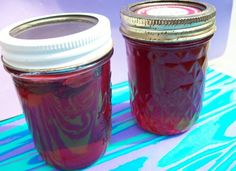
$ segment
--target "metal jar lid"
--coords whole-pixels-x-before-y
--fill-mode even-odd
[[[138,40],[153,42],[158,42],[169,43],[190,41],[197,40],[213,35],[216,29],[215,23],[215,19],[216,13],[215,7],[209,4],[195,1],[179,0],[180,1],[170,0],[153,0],[151,1],[147,1],[131,4],[121,10],[121,25],[120,29],[123,35],[130,38]]]
[[[56,72],[70,70],[74,68],[90,64],[104,57],[112,48],[111,29],[109,20],[104,16],[96,14],[86,13],[65,13],[63,14],[58,14],[40,17],[17,23],[6,28],[0,32],[0,43],[2,55],[2,59],[5,65],[16,70],[30,72]]]

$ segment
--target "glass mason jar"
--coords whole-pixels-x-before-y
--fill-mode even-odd
[[[37,18],[16,24],[5,29],[1,33],[2,59],[5,68],[11,75],[15,84],[30,131],[31,131],[36,148],[43,159],[49,164],[61,169],[78,169],[88,166],[94,162],[104,153],[110,138],[111,126],[111,118],[110,59],[113,52],[110,25],[109,20],[105,17],[97,14],[77,13],[70,13],[66,14],[54,15]]]
[[[168,1],[155,0],[153,1],[147,1],[131,4],[121,10],[121,25],[120,29],[125,39],[128,62],[128,71],[129,83],[131,91],[131,104],[132,112],[136,119],[139,126],[148,131],[161,135],[170,135],[182,133],[189,129],[197,119],[201,110],[204,88],[205,74],[207,63],[207,56],[208,44],[216,29],[215,22],[215,8],[209,4],[192,1],[187,1],[183,0],[177,1],[166,0]]]

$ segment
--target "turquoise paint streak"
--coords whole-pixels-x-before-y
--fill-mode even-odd
[[[236,141],[228,147],[226,152],[224,152],[221,156],[217,158],[216,163],[211,169],[210,167],[210,171],[217,170],[227,170],[228,167],[236,161],[236,153],[235,155],[236,147]]]
[[[114,143],[108,146],[107,151],[108,154],[112,151],[116,150],[117,148],[125,147],[129,146],[129,147],[133,145],[131,144],[136,144],[136,143],[141,141],[145,142],[145,140],[148,141],[151,139],[157,138],[156,137],[156,135],[150,134],[142,134],[135,136],[125,140],[117,142],[118,143]],[[124,149],[126,148],[122,148]]]
[[[226,158],[228,153],[236,150],[228,147],[236,145],[236,137],[228,137],[224,136],[226,129],[236,120],[231,118],[236,114],[236,108],[227,112],[220,116],[220,118],[213,119],[201,126],[194,129],[186,135],[186,137],[173,149],[159,161],[158,165],[164,168],[170,165],[174,165],[173,169],[183,169],[184,166],[194,161],[203,157],[207,154],[211,154],[218,153],[220,149],[223,155],[216,156],[219,158],[214,158],[218,163]],[[222,143],[227,143],[217,148],[214,145],[224,142]],[[198,166],[194,165],[195,168],[202,167],[201,161]],[[182,162],[178,165],[179,160]],[[188,158],[189,155],[192,158]],[[199,154],[199,150],[201,153]]]
[[[119,125],[114,126],[114,128],[112,128],[112,135],[114,135],[122,131],[123,131],[128,128],[135,125],[136,122],[132,119],[133,120],[129,120],[119,124]]]
[[[159,136],[155,138],[147,141],[148,142],[144,142],[141,144],[135,144],[132,146],[121,150],[114,153],[103,156],[100,160],[99,160],[94,164],[96,165],[106,162],[114,158],[116,158],[123,155],[127,154],[136,150],[140,149],[149,145],[155,144],[167,138],[163,136]]]
[[[32,139],[31,135],[23,137],[17,139],[14,141],[12,141],[3,145],[1,145],[0,152],[0,154],[6,152],[6,151],[10,151],[20,147],[20,146],[24,145],[26,141],[28,141],[32,140]]]
[[[0,137],[0,141],[1,141],[7,138],[15,138],[11,135],[16,135],[16,137],[19,133],[19,132],[23,131],[27,131],[28,129],[27,125],[25,123],[24,125],[18,126],[15,127],[9,130],[2,132],[1,131]]]
[[[14,122],[14,121],[24,118],[24,115],[22,114],[20,115],[19,115],[15,117],[5,120],[0,122],[0,126],[10,123]]]
[[[32,169],[36,167],[41,165],[42,163],[46,163],[44,162],[39,162],[35,164],[32,165],[30,164],[29,163],[31,159],[38,156],[38,154],[36,150],[31,150],[31,151],[23,153],[22,155],[17,155],[19,156],[10,159],[5,162],[2,162],[0,165],[1,170],[5,171],[14,171],[17,167],[20,170],[27,170]]]
[[[129,93],[129,88],[127,84],[125,84],[125,87],[121,88],[123,90],[113,89],[112,90],[112,104],[114,105],[119,104],[125,101],[129,101],[130,96]]]
[[[181,170],[186,171],[193,171],[198,169],[201,170],[199,169],[203,170],[207,170],[201,167],[207,164],[211,161],[218,157],[221,154],[217,153],[212,153],[214,154],[209,154],[207,155],[192,161],[193,162],[189,165],[183,167],[185,168],[181,168]],[[177,171],[174,169],[170,169],[167,171]]]
[[[146,157],[140,157],[142,158],[138,158],[132,161],[126,163],[120,166],[115,169],[110,170],[112,171],[136,171],[140,170],[145,162],[148,158]]]
[[[112,113],[112,117],[113,119],[124,114],[131,112],[130,106],[129,108],[124,109],[121,111],[117,112],[113,114]]]

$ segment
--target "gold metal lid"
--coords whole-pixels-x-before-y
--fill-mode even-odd
[[[120,29],[123,35],[130,38],[144,41],[155,42],[165,42],[163,43],[180,42],[197,40],[213,35],[216,30],[216,26],[215,21],[216,11],[214,6],[209,4],[195,1],[179,0],[180,1],[170,0],[150,0],[152,1],[147,1],[131,4],[121,10],[121,25]]]

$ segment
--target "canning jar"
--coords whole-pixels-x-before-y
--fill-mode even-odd
[[[167,0],[165,1],[157,0],[147,1],[131,4],[121,10],[121,25],[120,29],[125,39],[128,63],[128,75],[131,92],[131,97],[130,97],[132,112],[136,119],[139,126],[150,132],[162,135],[170,135],[182,133],[190,128],[197,119],[201,110],[204,88],[205,74],[207,63],[207,53],[209,41],[212,37],[216,29],[215,22],[215,9],[212,5],[195,1],[187,1],[183,0],[177,1]]]
[[[2,48],[2,59],[5,69],[9,72],[13,79],[28,125],[30,131],[31,131],[36,148],[43,159],[48,163],[60,169],[65,169],[69,170],[82,168],[90,165],[94,162],[104,153],[110,138],[111,126],[111,118],[110,59],[113,52],[110,25],[109,19],[101,15],[86,13],[69,13],[39,17],[15,24],[4,29],[1,33],[0,44]]]

